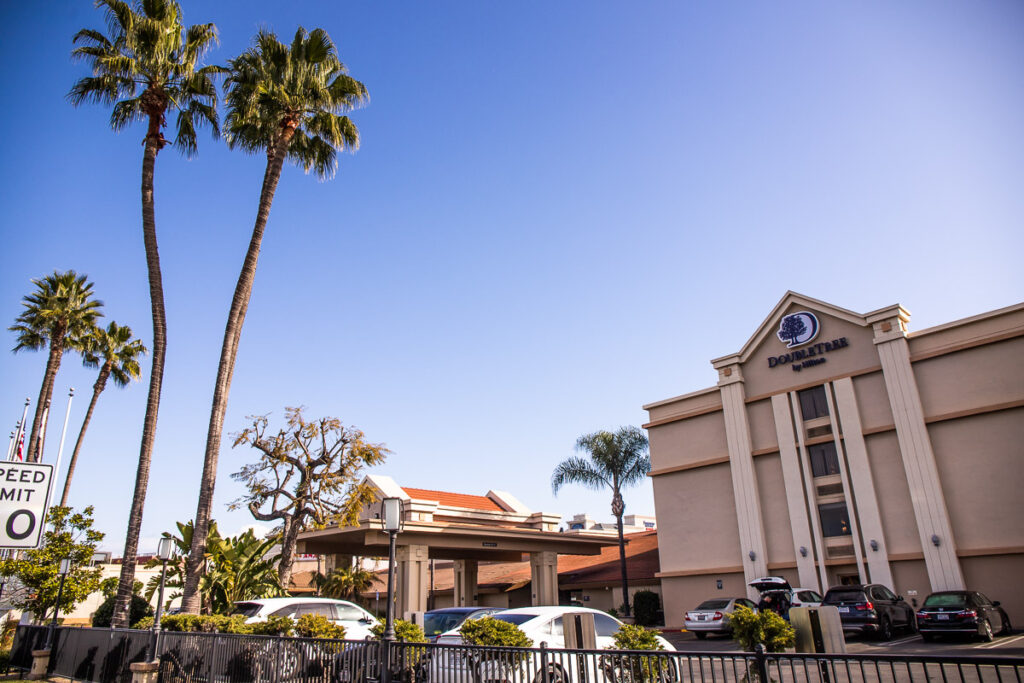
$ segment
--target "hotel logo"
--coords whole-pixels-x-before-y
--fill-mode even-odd
[[[817,335],[820,327],[818,320],[814,314],[805,311],[787,315],[781,319],[777,335],[780,341],[787,344],[787,348],[793,348],[811,342]]]

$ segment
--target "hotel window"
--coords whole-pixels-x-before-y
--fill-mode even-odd
[[[818,506],[822,532],[823,537],[831,537],[842,536],[851,534],[848,511],[845,503],[837,503],[823,504]]]
[[[837,452],[833,441],[820,444],[812,445],[807,448],[813,476],[820,477],[840,474]]]
[[[804,420],[809,420],[829,415],[824,386],[819,386],[803,390],[798,392],[798,396],[801,407],[802,416]]]

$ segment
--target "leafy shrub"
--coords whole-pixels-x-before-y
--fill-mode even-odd
[[[189,632],[214,632],[243,634],[256,633],[254,626],[262,626],[262,624],[246,624],[244,615],[233,615],[229,617],[222,615],[209,615],[177,614],[163,616],[161,620],[161,628],[166,631]]]
[[[631,656],[627,657],[612,655],[603,657],[603,663],[606,670],[606,677],[612,680],[625,680],[637,682],[665,681],[670,668],[674,666],[669,658],[653,656]],[[610,649],[621,650],[650,650],[657,651],[664,650],[664,646],[657,640],[657,632],[642,626],[623,624],[613,636],[613,644]]]
[[[635,623],[642,626],[648,626],[658,623],[658,613],[660,610],[660,599],[657,593],[650,591],[639,591],[633,595],[633,602]]]
[[[266,621],[246,625],[250,633],[257,635],[265,635],[288,636],[293,635],[295,624],[294,620],[287,616],[269,615]],[[244,623],[245,618],[244,615],[234,615]]]
[[[762,644],[767,652],[771,653],[784,652],[786,648],[795,645],[795,631],[783,618],[773,611],[765,610],[756,613],[748,608],[741,606],[736,608],[730,620],[733,633],[733,639],[738,642],[743,649],[749,652],[754,650],[755,645]]]
[[[398,642],[415,643],[421,643],[428,642],[421,627],[411,622],[399,619],[394,621],[395,638]],[[384,621],[380,621],[370,629],[373,636],[378,639],[383,639],[385,629],[385,625]]]
[[[309,638],[318,638],[341,639],[345,638],[346,631],[344,627],[336,624],[323,615],[305,614],[300,617],[294,626],[299,636]]]
[[[142,630],[147,630],[153,627],[155,619],[155,617],[145,617],[131,625],[131,629]]]
[[[484,646],[520,647],[532,647],[533,643],[517,625],[489,617],[466,621],[459,630],[462,639],[468,644]]]
[[[92,623],[92,627],[109,628],[112,620],[116,595],[108,598],[99,606],[93,616]],[[129,612],[129,624],[135,623],[145,617],[153,614],[153,608],[144,598],[138,595],[133,595],[130,603]]]

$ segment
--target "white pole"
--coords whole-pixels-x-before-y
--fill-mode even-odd
[[[45,407],[42,415],[40,432],[37,437],[38,441],[38,447],[36,450],[36,463],[42,462],[46,433],[48,425],[48,418],[51,401],[48,400]]]
[[[16,429],[11,432],[7,460],[11,460],[14,451],[14,447],[16,436],[18,429],[18,425],[16,425]]]
[[[51,479],[51,492],[47,504],[48,508],[52,502],[53,491],[56,487],[56,483],[59,472],[69,419],[72,400],[74,395],[74,387],[70,388],[65,418],[63,425],[61,438],[59,444],[57,457]]]

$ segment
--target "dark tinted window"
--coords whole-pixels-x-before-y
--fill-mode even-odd
[[[695,609],[700,610],[713,610],[722,609],[728,606],[730,600],[726,599],[714,599],[710,600],[706,600]]]
[[[803,419],[807,420],[829,415],[824,386],[819,386],[797,392],[801,408]]]
[[[620,624],[615,620],[609,616],[602,614],[594,614],[597,637],[611,637],[619,630]]]
[[[897,596],[891,591],[887,588],[883,586],[876,586],[875,589],[875,593],[878,599],[882,600],[893,601],[897,601]]]
[[[828,442],[814,445],[808,447],[808,451],[813,477],[819,477],[833,475],[840,473],[837,454],[834,442]]]
[[[974,593],[974,596],[980,605],[985,606],[989,606],[993,603],[984,595],[979,593]]]
[[[837,590],[830,590],[825,597],[824,602],[829,604],[848,603],[861,603],[867,601],[867,597],[863,590],[855,590],[839,589]]]
[[[424,631],[427,636],[435,636],[448,631],[459,625],[465,615],[458,613],[435,613],[433,614],[426,614],[424,620]]]
[[[851,534],[849,523],[849,516],[845,503],[839,503],[823,504],[818,506],[821,525],[822,535],[826,537],[833,537],[847,535]]]
[[[283,616],[294,617],[299,606],[294,604],[279,609],[271,614],[275,616]]]
[[[247,617],[251,617],[256,616],[262,606],[257,603],[243,603],[235,603],[235,613],[239,613]]]
[[[533,614],[506,614],[500,613],[493,615],[493,618],[517,625],[520,625],[528,621],[537,617],[539,615]]]
[[[956,593],[944,593],[942,594],[935,594],[928,596],[923,605],[924,608],[938,608],[942,607],[957,608],[961,608],[965,606],[966,602],[966,594]]]

